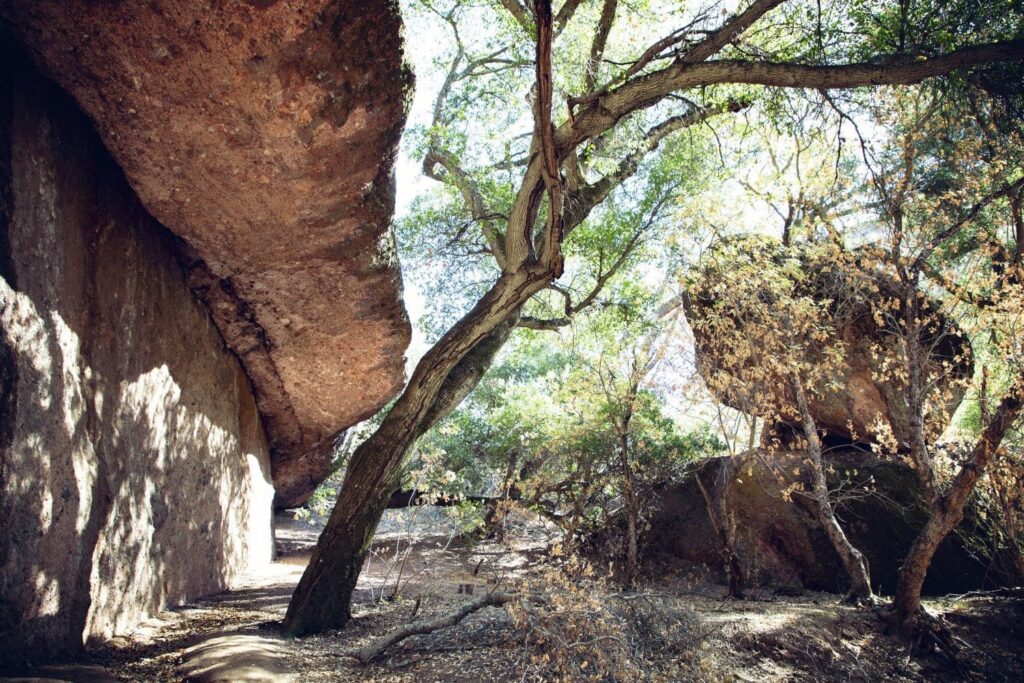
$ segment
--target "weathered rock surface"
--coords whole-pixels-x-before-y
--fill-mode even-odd
[[[738,553],[750,585],[789,586],[842,593],[848,586],[844,568],[820,525],[810,498],[799,491],[808,490],[809,476],[802,451],[770,453],[755,451],[741,455],[729,496],[736,515]],[[847,494],[838,505],[837,514],[850,541],[868,557],[873,587],[884,596],[895,592],[900,564],[927,518],[927,507],[920,495],[920,484],[911,468],[890,460],[881,461],[856,450],[830,452],[830,489],[845,481]],[[667,556],[676,568],[680,559],[723,579],[721,546],[707,511],[705,499],[693,477],[664,489],[645,544],[651,557]],[[962,540],[972,534],[979,538],[977,517],[971,511],[956,532],[944,541],[933,560],[924,588],[927,595],[963,592],[997,584],[999,578],[990,565]],[[696,473],[713,496],[722,458],[711,459]],[[781,494],[796,482],[797,488],[789,501]]]
[[[888,367],[901,368],[902,352],[893,330],[878,325],[872,307],[883,298],[898,300],[900,295],[895,282],[884,275],[837,270],[827,259],[810,257],[798,248],[784,248],[778,243],[759,236],[745,239],[744,250],[765,259],[798,258],[808,276],[804,287],[817,299],[844,302],[841,319],[833,318],[831,337],[841,342],[844,353],[840,376],[835,377],[835,386],[821,386],[810,396],[809,407],[818,427],[839,440],[872,442],[878,439],[877,422],[888,424],[898,442],[907,443],[909,431],[909,415],[905,385]],[[714,289],[716,269],[729,265],[712,259],[685,303],[686,314],[694,333],[698,371],[706,381],[719,374],[718,381],[706,382],[718,400],[738,410],[749,410],[751,403],[745,394],[756,389],[743,385],[732,368],[718,355],[718,348],[702,329],[702,319],[712,311],[716,300]],[[925,340],[931,351],[928,376],[947,396],[945,411],[934,411],[930,419],[941,420],[937,427],[940,432],[965,395],[967,382],[973,374],[972,350],[968,339],[948,320],[936,314],[943,333]],[[778,428],[764,433],[786,436],[801,431],[784,428],[796,425],[796,400],[791,391],[772,386],[780,398],[773,409],[787,420]],[[750,328],[749,337],[755,345],[758,331]]]
[[[130,629],[150,612],[228,587],[249,568],[269,562],[272,550],[270,461],[267,444],[248,379],[190,287],[176,259],[176,238],[149,216],[82,114],[67,95],[34,73],[26,60],[16,59],[0,45],[0,668],[27,657],[35,661],[76,652],[86,638],[104,638]]]
[[[400,389],[410,329],[402,303],[399,270],[389,226],[394,204],[392,170],[412,79],[402,63],[399,16],[395,0],[300,0],[97,2],[82,0],[6,0],[0,11],[46,71],[80,103],[149,212],[187,242],[194,256],[188,277],[206,302],[219,329],[252,380],[271,447],[279,504],[298,505],[327,473],[331,449],[310,450],[339,431],[374,413]]]

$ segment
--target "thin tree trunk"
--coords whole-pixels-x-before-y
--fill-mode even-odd
[[[819,519],[833,547],[841,559],[850,581],[849,597],[858,600],[871,601],[873,597],[866,559],[860,551],[851,544],[835,516],[829,497],[822,458],[821,443],[817,433],[816,424],[809,410],[805,392],[799,378],[794,378],[792,382],[798,405],[807,446],[807,455],[811,466],[812,494],[815,501]]]
[[[729,598],[743,599],[745,582],[743,570],[736,549],[736,524],[734,510],[730,500],[732,483],[735,475],[735,456],[729,455],[724,458],[716,479],[713,496],[707,489],[700,478],[700,472],[695,473],[695,482],[705,501],[707,512],[714,531],[720,542],[723,565],[727,580]]]
[[[893,605],[898,620],[902,628],[910,631],[921,608],[921,592],[928,568],[938,547],[945,538],[962,520],[966,504],[977,483],[1000,446],[1005,435],[1020,414],[1024,395],[1024,376],[1019,378],[997,408],[966,462],[962,466],[947,492],[937,497],[932,504],[932,514],[915,541],[901,567],[897,590]]]
[[[720,473],[718,484],[717,500],[725,564],[728,574],[729,595],[734,598],[740,599],[744,597],[745,578],[738,554],[736,550],[736,521],[735,508],[732,503],[732,490],[737,465],[736,456],[730,455],[727,459]]]
[[[516,272],[503,274],[473,309],[424,355],[403,393],[378,428],[354,453],[333,511],[291,600],[284,623],[289,636],[304,636],[343,626],[350,618],[350,602],[374,531],[399,481],[401,465],[408,450],[429,427],[443,417],[442,402],[452,408],[458,403],[445,397],[465,396],[448,378],[478,378],[483,373],[461,372],[460,363],[505,323],[516,316],[523,303],[550,281],[551,273],[547,269],[525,267]]]
[[[629,427],[632,416],[632,399],[626,410],[619,436],[620,440],[619,448],[623,479],[623,492],[626,500],[627,518],[627,526],[625,542],[626,568],[623,582],[625,588],[630,589],[636,585],[638,562],[638,538],[639,508],[635,488],[635,482],[633,470],[629,460],[629,449],[628,445]]]

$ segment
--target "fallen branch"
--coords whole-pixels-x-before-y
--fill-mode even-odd
[[[407,624],[396,629],[364,647],[353,652],[352,656],[364,664],[368,663],[378,657],[389,647],[409,637],[428,633],[453,626],[461,621],[471,614],[485,607],[504,605],[518,598],[519,594],[499,592],[491,592],[473,601],[467,603],[454,613],[430,619],[425,619]]]
[[[1019,586],[1015,587],[1005,587],[992,590],[976,590],[957,595],[948,595],[944,598],[952,602],[957,602],[964,599],[979,597],[1001,597],[1024,598],[1024,586]]]

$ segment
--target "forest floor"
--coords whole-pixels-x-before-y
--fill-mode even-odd
[[[349,653],[410,620],[448,613],[487,590],[506,589],[543,574],[550,561],[546,539],[527,533],[513,542],[463,543],[435,519],[418,519],[407,517],[391,520],[377,536],[372,557],[360,580],[350,624],[343,630],[296,641],[282,639],[277,629],[319,530],[305,522],[278,518],[279,558],[268,572],[239,589],[161,614],[129,637],[119,638],[93,653],[94,660],[118,679],[128,681],[218,680],[222,678],[283,681],[470,681],[551,680],[557,664],[572,672],[565,680],[581,680],[603,660],[622,652],[618,677],[629,680],[698,681],[1024,681],[1024,600],[976,596],[927,601],[928,610],[943,617],[961,642],[961,674],[939,654],[910,657],[905,643],[890,635],[874,611],[841,605],[837,595],[818,593],[784,596],[764,590],[743,601],[725,599],[721,586],[696,584],[684,577],[663,573],[646,579],[634,594],[598,587],[588,596],[595,605],[628,605],[629,627],[609,634],[607,619],[583,607],[577,616],[593,622],[607,643],[587,649],[582,638],[560,647],[554,638],[530,637],[532,627],[500,607],[482,608],[454,627],[404,640],[368,666],[361,664]],[[560,591],[558,583],[548,583],[547,591]]]

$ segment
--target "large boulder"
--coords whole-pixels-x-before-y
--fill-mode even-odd
[[[785,247],[772,239],[756,236],[733,239],[725,250],[706,259],[684,298],[686,315],[693,331],[698,371],[717,399],[730,407],[779,421],[765,429],[765,435],[784,436],[799,433],[795,396],[782,380],[770,380],[767,385],[754,386],[739,377],[738,368],[724,354],[709,320],[731,313],[721,303],[722,274],[732,267],[731,258],[744,259],[745,265],[797,263],[804,275],[797,287],[797,295],[806,294],[823,303],[824,325],[830,342],[840,341],[843,355],[835,376],[814,386],[809,398],[809,409],[819,428],[834,440],[872,442],[879,438],[878,424],[887,425],[900,445],[908,442],[909,416],[905,382],[898,370],[904,365],[899,331],[892,315],[878,315],[884,303],[898,304],[902,297],[896,279],[866,258],[803,246]],[[945,404],[928,416],[939,433],[962,400],[974,369],[970,343],[953,322],[940,314],[936,301],[924,300],[933,324],[921,336],[930,353],[926,379],[936,387]],[[759,330],[740,322],[738,329],[756,347]],[[808,339],[808,360],[813,363],[821,345]],[[773,306],[771,293],[763,293],[763,306]]]
[[[399,267],[389,226],[394,206],[392,171],[413,80],[403,62],[399,13],[395,0],[301,0],[96,2],[89,0],[8,0],[0,4],[0,17],[48,74],[79,102],[148,211],[187,243],[189,282],[205,301],[225,341],[241,361],[255,389],[259,409],[270,443],[279,505],[300,504],[330,469],[333,435],[375,412],[401,388],[410,328],[402,302]]]
[[[83,115],[65,93],[33,71],[31,64],[8,53],[0,42],[0,678],[9,664],[77,654],[85,641],[131,632],[147,615],[233,585],[270,562],[273,546],[269,450],[248,378],[191,289],[176,257],[176,238],[147,213]]]
[[[750,585],[797,587],[841,593],[849,587],[843,566],[819,522],[809,491],[809,472],[804,451],[753,451],[739,456],[727,496],[736,515],[737,553]],[[828,478],[831,489],[844,491],[835,510],[852,544],[866,554],[875,591],[888,595],[895,593],[900,565],[929,515],[916,475],[906,464],[889,459],[878,459],[856,449],[838,449],[831,454]],[[707,503],[695,477],[699,477],[709,495],[715,495],[724,458],[711,458],[688,477],[661,490],[644,547],[650,559],[666,558],[675,569],[682,567],[723,579],[721,546],[707,510]],[[1008,577],[1002,577],[976,549],[987,546],[985,526],[971,507],[962,525],[941,544],[935,556],[924,587],[925,594],[944,594],[1000,585]]]

